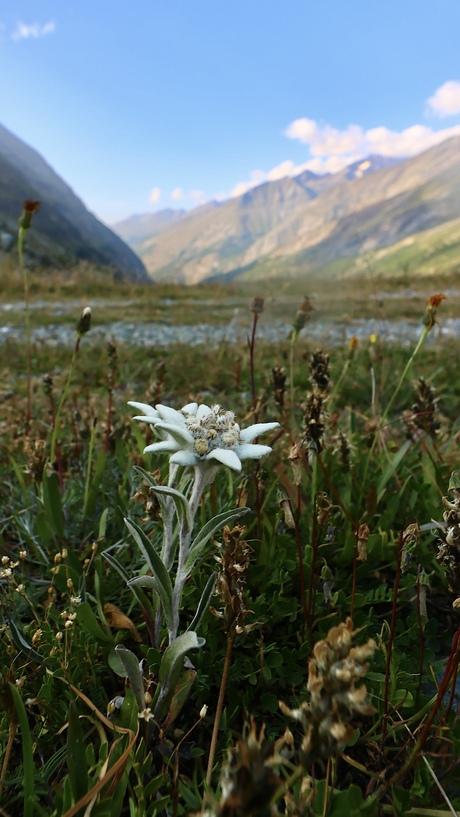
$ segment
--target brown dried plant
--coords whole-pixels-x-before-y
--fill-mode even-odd
[[[249,632],[256,624],[247,625],[243,622],[250,611],[246,607],[243,595],[244,581],[244,574],[249,565],[252,551],[243,537],[247,527],[237,525],[232,530],[226,525],[223,530],[223,542],[218,544],[219,554],[214,557],[220,566],[216,587],[216,591],[222,602],[222,609],[209,608],[213,614],[222,619],[227,639],[226,653],[220,687],[208,760],[206,779],[207,786],[211,781],[213,764],[216,750],[219,725],[222,712],[227,681],[234,641],[237,635]]]
[[[366,673],[369,665],[366,660],[376,648],[375,642],[371,639],[364,645],[352,647],[353,636],[359,631],[353,631],[353,621],[349,618],[331,629],[326,638],[316,643],[313,649],[313,655],[309,661],[307,688],[310,694],[310,701],[301,703],[297,709],[290,709],[284,702],[280,702],[280,708],[284,714],[300,722],[304,731],[300,752],[300,761],[305,767],[317,760],[325,759],[340,752],[354,738],[354,729],[351,722],[355,715],[368,716],[376,710],[368,701],[368,693],[365,684],[355,686]]]
[[[456,594],[457,598],[453,602],[454,609],[460,609],[460,501],[459,472],[452,472],[449,488],[453,496],[453,500],[443,496],[442,501],[444,508],[443,517],[445,524],[445,528],[439,530],[440,537],[438,543],[438,550],[436,556],[437,561],[445,568],[450,591]]]
[[[219,611],[211,607],[211,612],[216,616],[222,619],[225,633],[231,636],[250,631],[252,625],[244,625],[244,619],[250,611],[246,608],[243,596],[244,580],[244,574],[249,566],[252,550],[242,537],[247,527],[237,525],[232,530],[226,525],[223,530],[223,542],[218,544],[219,554],[214,556],[220,567],[216,587],[216,591],[222,602],[222,607]]]

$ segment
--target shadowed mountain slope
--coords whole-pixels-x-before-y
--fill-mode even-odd
[[[49,263],[71,264],[80,259],[85,259],[101,265],[108,265],[123,276],[136,280],[148,280],[146,270],[141,260],[123,240],[87,210],[83,203],[37,152],[0,125],[0,223],[3,230],[16,232],[18,219],[25,199],[36,199],[42,202],[41,208],[33,223],[33,236],[28,244],[37,251],[38,257]]]

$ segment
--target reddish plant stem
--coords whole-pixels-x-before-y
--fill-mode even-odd
[[[397,565],[393,595],[392,613],[389,637],[387,648],[387,652],[385,678],[384,691],[382,725],[381,750],[382,754],[385,741],[388,715],[388,705],[390,672],[392,652],[396,626],[397,604],[399,587],[401,572],[401,559],[404,542],[404,536],[402,531],[398,542]]]
[[[320,455],[317,456],[317,461],[321,469],[337,505],[339,506],[355,530],[357,530],[358,524],[352,517],[349,512],[347,508],[344,506],[339,493],[338,492],[330,478],[326,468],[322,460]]]
[[[211,782],[213,765],[216,751],[219,728],[226,688],[231,660],[234,639],[234,635],[227,635],[227,643],[226,652],[218,699],[210,748],[206,778],[206,785],[209,786]]]
[[[405,764],[390,778],[386,780],[376,793],[377,800],[384,796],[389,788],[394,785],[402,778],[403,778],[421,752],[435,718],[439,710],[450,683],[453,677],[456,673],[460,656],[459,651],[460,625],[454,636],[450,653],[446,666],[445,672],[440,684],[436,700],[431,712],[425,723],[423,730]]]
[[[456,690],[456,685],[460,655],[458,648],[458,637],[457,639],[457,644],[451,667],[451,692],[448,705],[446,711],[445,716],[446,721],[451,711],[453,704],[455,696]],[[459,634],[457,631],[457,637]]]

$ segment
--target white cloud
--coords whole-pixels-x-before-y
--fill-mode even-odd
[[[460,82],[456,81],[447,81],[435,91],[435,93],[427,100],[427,113],[436,115],[442,117],[453,115],[460,113]]]
[[[251,180],[243,182],[238,183],[232,190],[230,196],[233,197],[237,197],[244,194],[249,190],[261,184],[263,180],[257,179],[251,179]],[[257,171],[252,171],[253,174]]]
[[[312,158],[299,165],[290,160],[285,160],[267,172],[258,169],[251,172],[248,180],[240,182],[232,189],[230,196],[237,197],[265,182],[298,175],[307,169],[317,174],[335,173],[371,154],[400,158],[414,156],[452,136],[460,135],[460,125],[436,131],[429,127],[421,125],[414,125],[400,132],[391,130],[383,126],[364,131],[360,125],[350,125],[342,131],[329,125],[319,125],[316,121],[306,118],[293,121],[285,130],[285,135],[308,146]]]
[[[170,197],[173,201],[180,201],[184,198],[184,194],[182,189],[179,187],[177,187],[171,192]]]
[[[324,158],[318,157],[312,159],[308,161],[302,166],[302,170],[307,169],[318,175],[322,175],[328,173],[333,174],[338,172],[347,166],[363,158],[362,154],[349,154],[351,155],[337,156],[332,156]]]
[[[161,196],[161,189],[158,187],[156,187],[152,189],[150,193],[149,198],[150,203],[154,204],[158,202]]]
[[[317,158],[326,157],[322,162],[316,162],[314,166],[326,168],[331,172],[337,166],[351,163],[372,153],[392,157],[406,157],[413,156],[449,138],[460,133],[460,125],[434,132],[429,126],[415,125],[399,132],[382,126],[364,131],[361,126],[351,125],[341,131],[328,125],[320,125],[313,120],[304,118],[296,120],[287,127],[285,133],[289,137],[308,145],[312,157]],[[333,161],[336,157],[341,157],[339,162]],[[306,166],[313,167],[310,161]]]
[[[322,126],[315,121],[304,117],[293,122],[286,128],[285,135],[292,139],[296,139],[305,144],[309,144],[311,153],[317,156],[325,156],[355,152],[361,149],[363,138],[363,132],[361,127],[356,125],[349,125],[347,129],[341,131],[328,125]]]
[[[363,159],[372,154],[398,158],[412,157],[432,147],[453,136],[460,135],[460,124],[437,131],[424,125],[417,124],[400,131],[389,130],[385,125],[365,130],[360,125],[352,124],[341,130],[328,124],[321,124],[312,119],[304,117],[295,120],[288,125],[284,132],[287,137],[308,146],[310,157],[303,164],[297,165],[292,160],[285,160],[268,171],[252,170],[248,179],[235,185],[230,194],[231,197],[237,197],[265,182],[298,175],[305,170],[310,170],[316,174],[335,173],[347,166]],[[442,116],[460,113],[460,82],[450,81],[443,84],[427,102],[430,111]]]
[[[26,24],[19,20],[15,29],[11,34],[11,38],[16,41],[32,38],[39,38],[55,32],[56,28],[54,21],[49,21],[44,24],[35,23],[31,24]]]
[[[197,203],[204,203],[206,200],[206,196],[203,190],[191,190],[189,195],[191,199]]]

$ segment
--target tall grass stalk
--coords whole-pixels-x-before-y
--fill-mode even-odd
[[[393,393],[380,419],[379,427],[380,431],[384,426],[390,411],[404,383],[408,373],[416,357],[423,345],[433,324],[434,323],[426,324],[425,325],[415,348],[406,364]],[[362,483],[361,496],[362,497],[365,485],[367,484],[369,466],[372,460],[379,435],[377,431],[374,435],[367,459]]]
[[[57,408],[54,420],[51,443],[50,458],[50,462],[53,467],[56,457],[56,452],[59,430],[59,425],[62,412],[65,403],[67,399],[80,346],[81,336],[77,334],[77,337],[71,360],[66,382]]]
[[[383,703],[381,746],[382,754],[386,736],[388,716],[389,700],[390,675],[392,658],[392,652],[396,628],[397,608],[399,587],[401,574],[401,562],[405,538],[403,532],[400,533],[398,544],[397,564],[396,575],[394,581],[393,595],[392,614],[388,642],[386,649],[386,662]]]
[[[97,418],[95,418],[92,426],[89,446],[87,466],[87,472],[86,476],[84,497],[83,510],[83,518],[86,517],[90,493],[91,483],[92,462],[93,456],[97,424]]]
[[[32,359],[31,342],[30,309],[30,305],[29,300],[30,296],[29,287],[29,276],[24,262],[23,251],[23,244],[26,231],[26,227],[20,226],[18,233],[18,255],[23,284],[25,308],[25,322],[26,336],[27,358],[27,388],[26,421],[26,429],[29,430],[31,419],[31,363]]]
[[[254,423],[257,423],[258,419],[258,401],[255,383],[255,364],[254,360],[256,331],[258,322],[259,316],[263,311],[264,307],[264,299],[259,297],[255,297],[252,302],[250,308],[253,314],[252,330],[249,342],[250,371],[251,389],[253,408]]]
[[[62,411],[65,403],[67,399],[79,350],[82,336],[89,331],[91,324],[91,309],[86,306],[77,324],[76,331],[77,335],[66,383],[60,399],[54,420],[53,430],[51,442],[50,461],[52,468],[56,458],[56,449],[59,430],[59,424]]]

